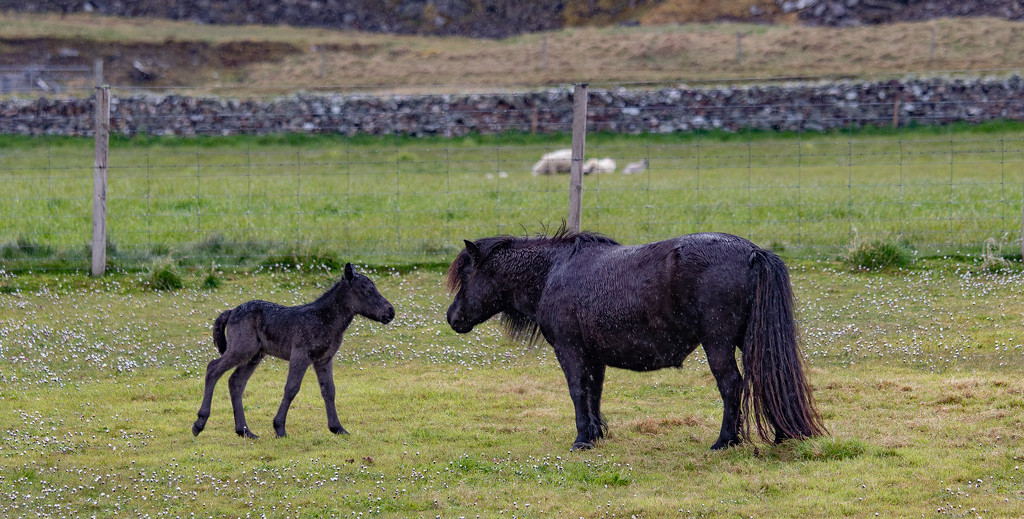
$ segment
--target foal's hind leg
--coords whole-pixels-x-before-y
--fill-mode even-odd
[[[250,431],[245,418],[242,400],[243,394],[248,380],[263,358],[264,354],[257,354],[252,359],[238,367],[229,378],[229,390],[234,416],[236,433],[240,436],[252,439],[258,439],[258,436]]]
[[[232,350],[229,342],[229,347],[221,357],[214,359],[209,363],[206,371],[204,387],[204,394],[201,406],[197,414],[199,416],[192,427],[192,431],[195,437],[203,431],[210,415],[213,394],[216,383],[224,373],[245,361],[248,358],[242,355],[236,350]]]
[[[314,369],[317,376],[322,396],[325,403],[327,417],[328,427],[331,432],[335,434],[349,434],[341,425],[337,413],[335,403],[335,386],[333,378],[333,358],[326,359],[322,359],[314,363]]]
[[[741,439],[739,435],[742,379],[737,366],[735,356],[735,346],[726,342],[714,340],[704,345],[710,369],[715,378],[723,403],[723,419],[719,439],[712,445],[711,450],[723,449],[740,443]]]

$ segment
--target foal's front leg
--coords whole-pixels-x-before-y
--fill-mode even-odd
[[[288,410],[293,400],[299,391],[303,377],[311,362],[307,353],[296,348],[292,353],[290,357],[290,363],[283,398],[277,413],[273,421],[273,424],[277,437],[286,437],[285,424]]]
[[[322,359],[314,363],[314,369],[317,376],[322,396],[325,404],[326,410],[328,427],[331,432],[335,434],[349,434],[341,425],[336,411],[335,398],[335,386],[333,378],[333,358],[326,359]]]

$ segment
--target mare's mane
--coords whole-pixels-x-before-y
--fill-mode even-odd
[[[563,225],[551,236],[542,234],[530,235],[520,237],[509,235],[502,235],[480,239],[474,242],[480,251],[480,257],[487,258],[495,251],[508,248],[520,244],[526,244],[546,246],[556,246],[573,245],[572,254],[583,248],[592,244],[620,245],[617,241],[599,233],[587,231],[570,231]],[[470,255],[463,249],[448,268],[445,283],[450,293],[456,293],[461,287],[462,281],[459,275],[461,271],[471,259]]]

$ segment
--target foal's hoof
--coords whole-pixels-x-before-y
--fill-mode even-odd
[[[591,442],[576,441],[571,447],[570,452],[579,450],[580,451],[589,450],[594,448],[594,444]]]
[[[338,426],[337,428],[333,427],[329,428],[330,432],[337,435],[349,435],[348,431],[343,428],[342,426]]]
[[[197,436],[203,431],[204,427],[198,424],[198,423],[194,423],[192,427],[192,435]]]
[[[255,433],[251,432],[248,428],[245,428],[241,430],[236,430],[236,433],[238,436],[250,439],[258,439],[259,437]]]

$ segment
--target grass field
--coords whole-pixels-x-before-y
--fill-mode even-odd
[[[1012,517],[1024,506],[1024,380],[1024,304],[1020,263],[994,273],[974,261],[920,260],[909,270],[857,274],[825,260],[790,262],[809,377],[831,437],[775,446],[748,444],[719,453],[707,450],[718,433],[721,403],[701,352],[677,369],[645,374],[610,370],[603,401],[611,436],[592,451],[568,453],[574,435],[572,409],[563,377],[547,344],[530,347],[507,340],[490,324],[460,337],[444,323],[445,296],[440,268],[368,269],[398,312],[388,327],[359,318],[350,329],[335,364],[339,414],[351,436],[330,435],[312,374],[292,406],[287,439],[274,439],[270,423],[284,384],[286,363],[270,359],[253,376],[245,396],[248,422],[261,439],[253,442],[235,437],[224,380],[218,387],[208,428],[196,439],[189,433],[201,395],[201,375],[215,353],[208,330],[217,312],[256,297],[292,305],[312,299],[341,273],[320,268],[220,272],[220,289],[202,289],[200,273],[185,276],[185,289],[172,292],[151,291],[144,274],[119,273],[97,280],[77,274],[0,274],[0,514],[9,517],[65,516],[472,517],[937,517]]]
[[[533,177],[530,165],[545,151],[570,145],[567,136],[511,135],[456,138],[345,138],[336,136],[208,137],[189,139],[117,139],[111,144],[107,222],[112,267],[134,269],[168,257],[182,264],[254,265],[283,258],[334,258],[385,265],[447,262],[459,249],[462,239],[504,233],[520,234],[556,228],[567,215],[568,176]],[[643,175],[591,175],[584,182],[584,227],[605,233],[625,243],[639,243],[697,231],[713,230],[736,233],[795,257],[837,256],[860,241],[881,240],[903,244],[922,256],[979,254],[990,239],[1014,256],[1020,239],[1024,152],[1024,124],[992,123],[983,125],[825,133],[718,133],[632,136],[597,134],[588,138],[588,157],[614,157],[622,169],[627,162],[647,158],[651,168]],[[89,139],[5,137],[0,154],[0,219],[0,254],[7,269],[85,267],[88,263],[92,207],[92,143]]]

